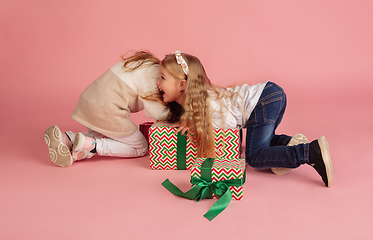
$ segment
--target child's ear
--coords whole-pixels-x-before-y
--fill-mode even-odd
[[[181,80],[179,84],[180,88],[180,90],[185,90],[187,81],[185,80]]]

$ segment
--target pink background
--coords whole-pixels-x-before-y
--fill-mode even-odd
[[[57,1],[37,0],[1,1],[0,18],[1,85],[0,90],[1,121],[0,194],[0,239],[201,239],[205,238],[270,239],[370,239],[373,213],[372,172],[373,164],[371,154],[373,125],[372,116],[373,1],[333,0],[249,0],[245,1],[189,0],[128,1],[110,0],[100,1],[78,0]],[[178,49],[198,56],[204,64],[210,78],[215,84],[224,85],[246,81],[253,84],[271,80],[282,86],[288,94],[288,108],[278,132],[290,134],[303,133],[311,140],[325,135],[329,140],[334,168],[334,185],[330,188],[324,187],[318,174],[309,166],[302,166],[285,176],[277,176],[269,172],[248,168],[245,200],[232,202],[224,212],[211,222],[202,217],[215,200],[205,200],[198,203],[173,196],[160,185],[167,177],[183,190],[189,189],[189,173],[185,171],[149,171],[149,157],[130,159],[99,157],[76,163],[71,168],[58,168],[51,163],[43,138],[43,130],[56,123],[62,130],[84,131],[84,127],[75,122],[69,117],[82,91],[97,77],[119,60],[119,56],[132,49],[148,49],[160,58]],[[143,113],[132,114],[133,122],[140,123],[148,120]]]

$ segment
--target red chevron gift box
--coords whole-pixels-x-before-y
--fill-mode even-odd
[[[171,124],[160,121],[156,121],[149,129],[149,144],[150,166],[151,169],[166,170],[181,170],[190,169],[197,155],[197,149],[195,145],[190,141],[188,136],[181,135],[181,133],[175,134],[176,128],[171,127]]]
[[[149,129],[149,145],[150,165],[151,169],[167,170],[186,169],[190,170],[197,155],[197,148],[195,144],[191,142],[187,136],[183,136],[179,133],[176,137],[175,132],[177,128],[172,128],[171,124],[160,121],[156,121]],[[237,127],[236,129],[214,129],[215,137],[215,145],[216,153],[219,158],[236,159],[240,158],[240,131]]]
[[[232,194],[232,199],[236,200],[240,200],[243,198],[245,185],[246,171],[246,163],[245,159],[235,159],[217,158],[213,159],[213,161],[210,166],[206,166],[206,164],[203,164],[207,159],[210,160],[209,158],[197,158],[194,163],[191,169],[191,177],[194,178],[201,179],[201,178],[205,181],[215,183],[220,181],[225,182],[229,182],[229,180],[241,180],[241,184],[229,185],[229,188]],[[219,199],[213,191],[212,193],[212,198]]]

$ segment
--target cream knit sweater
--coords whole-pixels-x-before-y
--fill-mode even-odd
[[[131,112],[137,112],[143,110],[148,117],[158,120],[164,119],[167,115],[168,109],[159,102],[141,99],[138,94],[142,94],[156,90],[156,81],[158,78],[158,66],[153,66],[141,68],[131,72],[125,72],[123,69],[124,62],[119,62],[113,66],[101,76],[87,87],[80,97],[78,103],[71,116],[72,118],[88,128],[108,136],[128,136],[133,134],[138,128],[129,118]]]

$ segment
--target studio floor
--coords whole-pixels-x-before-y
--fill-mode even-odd
[[[67,168],[56,167],[49,159],[47,148],[43,140],[43,132],[49,125],[58,124],[62,130],[84,131],[84,128],[68,117],[68,107],[43,111],[51,103],[41,102],[27,105],[26,117],[22,118],[24,113],[5,114],[3,118],[8,127],[2,129],[0,171],[0,239],[185,239],[237,239],[371,239],[371,232],[373,209],[372,174],[373,164],[370,150],[372,145],[372,123],[366,118],[354,122],[354,118],[349,118],[343,109],[337,108],[331,112],[332,103],[321,108],[299,99],[301,104],[289,104],[287,112],[278,133],[295,134],[301,132],[311,140],[325,134],[329,142],[334,170],[334,182],[330,188],[325,187],[317,173],[310,166],[302,166],[286,175],[278,177],[267,170],[257,170],[247,167],[247,178],[244,199],[240,201],[232,201],[228,207],[211,222],[202,216],[216,200],[204,200],[196,202],[174,196],[160,185],[167,178],[185,191],[189,189],[189,171],[161,171],[149,169],[149,155],[140,158],[126,159],[111,157],[95,157],[89,160],[77,162]],[[359,114],[360,109],[349,108],[349,115]],[[137,122],[146,121],[141,115],[134,115]],[[305,106],[308,111],[301,111]]]

